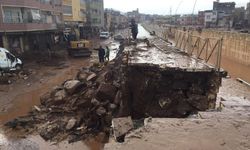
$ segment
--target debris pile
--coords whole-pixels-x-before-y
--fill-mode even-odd
[[[110,62],[108,66],[104,67],[100,67],[96,64],[95,64],[88,68],[82,68],[77,75],[75,79],[67,80],[61,85],[54,88],[51,92],[47,93],[40,98],[41,104],[40,106],[34,106],[34,109],[26,116],[17,118],[5,124],[7,126],[13,129],[24,129],[28,132],[32,132],[34,130],[39,133],[41,137],[47,141],[54,141],[58,142],[67,139],[71,142],[82,140],[90,136],[94,136],[102,132],[109,136],[111,124],[113,114],[117,111],[119,103],[119,99],[116,97],[119,90],[120,84],[114,77],[114,62]]]
[[[26,70],[24,69],[19,72],[17,71],[9,72],[0,72],[0,84],[10,84],[20,79],[25,80],[29,79],[29,76],[34,72],[30,69],[28,69]]]
[[[221,78],[219,74],[209,67],[203,67],[203,64],[192,62],[195,67],[201,65],[200,71],[189,67],[169,67],[169,62],[178,61],[179,58],[189,59],[184,54],[173,52],[156,53],[156,48],[152,46],[148,47],[144,42],[145,47],[139,56],[139,50],[135,46],[125,49],[124,53],[119,53],[117,58],[104,67],[99,67],[97,63],[87,68],[83,68],[77,75],[75,79],[68,80],[48,93],[41,97],[41,106],[35,106],[33,111],[27,117],[21,117],[7,123],[6,126],[13,128],[21,127],[27,130],[33,129],[39,132],[42,137],[46,140],[55,141],[61,141],[67,139],[71,142],[75,142],[100,133],[110,134],[111,123],[114,130],[114,135],[117,141],[123,141],[126,133],[133,128],[132,119],[139,119],[147,117],[186,117],[194,112],[210,109],[215,107],[216,98],[219,87],[221,83]],[[161,58],[162,65],[152,60],[151,54],[155,53]],[[127,50],[133,50],[138,52],[133,52],[133,56],[130,56],[131,52]],[[140,62],[146,58],[145,64]],[[132,57],[137,61],[131,61]]]

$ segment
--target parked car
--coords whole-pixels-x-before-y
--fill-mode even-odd
[[[104,39],[108,39],[110,36],[109,32],[101,32],[100,34],[100,38]]]
[[[8,49],[2,48],[0,46],[0,71],[7,71],[5,72],[12,71],[16,71],[21,70],[23,65],[22,61],[18,58],[17,58],[7,50]]]
[[[121,35],[119,34],[114,36],[114,40],[119,41],[124,41],[126,39]]]

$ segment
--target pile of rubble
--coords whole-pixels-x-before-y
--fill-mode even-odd
[[[26,71],[25,69],[19,72],[15,71],[17,72],[0,72],[0,84],[10,84],[20,79],[27,80],[29,77],[33,72],[31,69],[27,69]]]
[[[115,137],[117,141],[123,141],[126,133],[133,128],[133,124],[132,119],[139,119],[147,117],[185,117],[198,111],[203,111],[215,108],[215,104],[218,90],[221,83],[221,76],[211,68],[197,62],[190,71],[190,67],[169,67],[168,61],[177,61],[178,59],[169,56],[176,56],[188,59],[188,57],[181,53],[180,54],[169,52],[159,53],[162,55],[168,55],[167,59],[162,60],[165,67],[156,63],[147,63],[153,61],[150,59],[144,63],[139,62],[143,57],[148,58],[152,52],[158,50],[154,47],[150,48],[145,44],[142,55],[138,54],[139,50],[134,46],[129,47],[114,60],[104,67],[99,67],[96,63],[87,68],[83,68],[77,75],[75,79],[65,81],[62,85],[55,88],[50,92],[41,97],[41,106],[35,106],[33,111],[27,117],[21,117],[7,123],[6,126],[13,128],[21,127],[22,129],[38,131],[45,140],[56,141],[61,141],[67,139],[71,142],[82,140],[88,137],[102,133],[108,136],[112,125]],[[195,72],[195,66],[202,65],[201,70]],[[129,55],[134,51],[138,52],[131,56]],[[133,61],[133,56],[136,61]]]
[[[84,139],[90,136],[94,136],[100,133],[104,133],[109,136],[112,117],[117,110],[119,105],[120,84],[118,78],[114,78],[115,71],[114,70],[115,62],[110,62],[108,66],[104,67],[100,67],[97,63],[90,67],[81,69],[75,79],[65,81],[62,85],[54,88],[51,92],[47,93],[41,97],[41,106],[34,106],[34,109],[26,116],[17,118],[5,124],[5,125],[14,129],[24,129],[28,132],[35,130],[46,140],[55,141],[61,141],[67,139],[71,142],[73,142]]]

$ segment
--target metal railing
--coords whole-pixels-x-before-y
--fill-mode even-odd
[[[211,61],[212,56],[215,56],[215,63],[213,64],[217,71],[220,71],[221,69],[222,46],[223,42],[223,38],[204,38],[200,36],[193,35],[193,34],[187,31],[176,30],[175,35],[175,47],[198,59],[204,60],[207,64],[210,60]]]

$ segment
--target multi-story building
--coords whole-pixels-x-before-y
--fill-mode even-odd
[[[121,12],[110,9],[106,9],[105,12],[105,29],[112,32],[116,29],[120,29],[124,28],[128,26],[128,20],[126,16],[122,14],[121,13]]]
[[[235,8],[233,15],[233,21],[235,28],[236,26],[243,27],[245,24],[245,14],[246,10],[245,12],[245,7],[237,7],[239,8]]]
[[[205,27],[209,28],[212,27],[216,27],[217,26],[218,12],[216,11],[210,10],[206,10],[208,11],[204,11],[204,14],[205,18],[204,23]]]
[[[46,46],[49,42],[51,45],[54,39],[54,34],[58,29],[58,24],[62,24],[63,20],[62,15],[62,0],[0,0],[0,47],[4,47],[12,51],[12,53],[19,54],[21,55],[24,51],[33,50],[39,50],[46,49]]]
[[[184,15],[180,17],[180,25],[197,25],[198,17],[199,16],[195,15],[187,14],[188,15]]]
[[[216,11],[224,12],[226,14],[233,14],[235,7],[236,3],[234,2],[219,2],[219,0],[218,0],[214,2],[213,5],[213,10]]]
[[[92,32],[92,34],[96,34],[97,33],[104,28],[104,5],[103,0],[86,0],[87,16],[87,27],[89,28],[89,32]]]
[[[86,1],[84,0],[63,0],[63,16],[64,20],[65,28],[70,28],[76,32],[77,37],[80,38],[80,37],[83,38],[85,33],[84,32],[84,28],[86,24],[87,20],[87,15],[86,17],[87,12],[86,7]]]
[[[133,19],[137,22],[140,22],[140,16],[139,9],[129,12],[127,12],[127,16],[130,21]]]
[[[204,26],[205,20],[205,12],[203,11],[199,11],[198,13],[198,17],[197,24],[200,26]]]
[[[249,27],[250,25],[250,1],[249,3],[247,3],[246,13],[245,16],[246,21],[247,19],[248,25]]]

